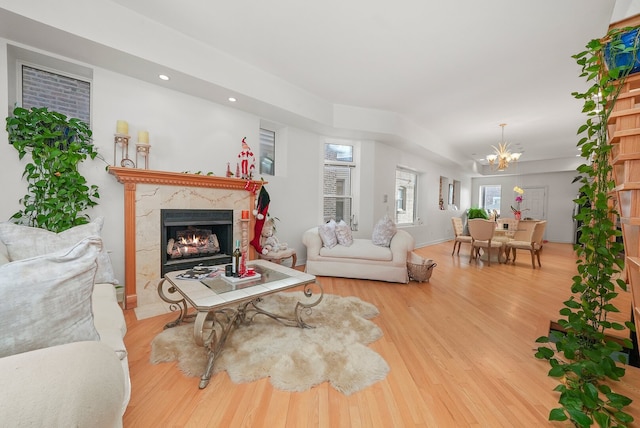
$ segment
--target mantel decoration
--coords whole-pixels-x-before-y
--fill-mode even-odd
[[[610,30],[605,38],[591,40],[586,46],[586,50],[573,56],[582,70],[581,74],[592,86],[583,93],[572,93],[576,99],[583,100],[583,111],[587,116],[586,123],[578,129],[578,134],[583,136],[577,143],[586,162],[578,167],[581,196],[575,201],[581,208],[575,219],[582,221],[580,241],[576,246],[578,274],[574,277],[570,296],[560,311],[562,318],[557,321],[561,331],[552,330],[549,335],[538,338],[537,342],[545,344],[537,348],[536,357],[547,360],[551,367],[547,375],[558,379],[559,407],[550,410],[549,421],[570,421],[574,426],[587,427],[596,424],[601,427],[623,427],[632,422],[634,418],[623,410],[633,400],[614,392],[612,388],[625,374],[621,352],[624,347],[632,348],[631,339],[623,339],[621,344],[608,335],[608,331],[634,331],[633,322],[618,323],[610,320],[609,313],[620,312],[613,302],[618,293],[615,289],[628,290],[623,278],[624,260],[619,257],[624,245],[615,239],[622,234],[617,230],[614,220],[617,216],[612,197],[614,184],[610,159],[612,147],[608,137],[609,120],[625,80],[637,58],[638,36],[629,44],[620,38],[630,30],[626,28]],[[630,60],[619,65],[615,60],[618,55],[626,55]],[[605,52],[610,56],[612,66],[606,69]]]
[[[135,167],[134,161],[129,158],[129,154],[128,147],[129,143],[130,135],[128,135],[128,122],[121,120],[117,120],[116,131],[114,135],[114,157],[113,166],[131,167]],[[120,149],[120,163],[117,162],[117,152],[118,146]]]
[[[255,169],[255,164],[256,160],[254,154],[252,150],[246,142],[246,137],[244,137],[241,142],[242,146],[242,150],[238,155],[238,159],[239,161],[236,170],[236,178],[239,178],[247,180],[252,180]]]
[[[254,236],[250,243],[259,254],[263,254],[263,249],[260,240],[265,222],[268,214],[268,210],[270,202],[270,196],[263,184],[259,191],[256,203],[256,207],[253,213],[256,219],[254,227]]]
[[[136,157],[135,161],[129,157],[129,142],[130,138],[129,131],[129,125],[127,121],[121,120],[117,120],[116,128],[116,132],[114,135],[114,157],[113,166],[119,166],[129,168],[135,168],[144,165],[144,169],[149,169],[149,154],[150,152],[149,135],[148,131],[138,131],[138,140],[136,144]],[[118,146],[120,149],[120,162],[118,162],[117,158]]]
[[[86,179],[79,171],[78,165],[88,158],[94,159],[99,155],[91,140],[92,133],[87,124],[76,118],[68,118],[64,114],[43,108],[33,108],[29,110],[18,106],[13,111],[13,115],[6,118],[6,127],[10,143],[18,151],[19,159],[23,159],[29,152],[31,159],[26,165],[22,176],[26,178],[28,193],[20,200],[24,208],[11,217],[19,223],[48,230],[57,233],[78,225],[89,223],[89,216],[83,211],[96,205],[99,195],[97,186],[88,184]]]
[[[138,168],[141,165],[140,158],[142,158],[144,165],[144,169],[149,169],[149,156],[150,152],[149,135],[148,131],[138,131],[138,141],[136,144],[136,161]]]

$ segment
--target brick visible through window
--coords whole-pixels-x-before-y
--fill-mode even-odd
[[[90,82],[35,68],[22,64],[22,107],[29,109],[33,107],[46,107],[50,110],[59,112],[71,117],[80,119],[90,125]]]

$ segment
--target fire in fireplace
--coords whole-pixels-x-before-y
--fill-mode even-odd
[[[190,268],[199,264],[208,265],[213,265],[230,263],[233,246],[233,210],[181,209],[161,209],[161,273],[162,277],[167,272]]]
[[[195,257],[200,257],[207,254],[215,254],[220,252],[219,242],[216,234],[212,232],[212,229],[201,229],[190,226],[185,229],[176,231],[176,238],[170,237],[167,244],[167,253],[171,259],[175,259]]]

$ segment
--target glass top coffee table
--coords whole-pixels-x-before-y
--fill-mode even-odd
[[[215,360],[222,350],[228,336],[234,328],[251,322],[256,315],[267,316],[287,326],[303,328],[311,328],[303,319],[303,315],[322,301],[323,291],[315,276],[264,260],[256,260],[247,263],[247,267],[255,270],[256,276],[237,279],[224,277],[224,271],[212,278],[196,279],[183,279],[179,278],[187,271],[168,272],[158,285],[159,296],[170,305],[171,311],[179,311],[178,319],[167,324],[165,328],[173,327],[187,321],[194,321],[194,339],[197,344],[206,348],[208,353],[208,360],[205,372],[202,376],[199,385],[201,389],[208,385]],[[304,296],[309,300],[297,302],[292,315],[287,316],[271,313],[260,308],[259,304],[263,296],[303,285]],[[312,299],[314,286],[319,290],[318,296]],[[196,313],[188,313],[189,306],[195,309]]]

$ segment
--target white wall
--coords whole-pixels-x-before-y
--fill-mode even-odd
[[[471,180],[469,176],[461,171],[457,171],[447,166],[443,166],[422,157],[417,156],[413,153],[397,150],[385,144],[375,143],[375,166],[370,172],[373,192],[372,199],[373,214],[371,218],[373,223],[387,213],[392,216],[394,209],[395,187],[395,170],[397,165],[409,168],[418,173],[418,210],[419,224],[404,228],[414,236],[417,247],[445,241],[453,238],[453,232],[450,217],[462,215],[463,211],[469,208],[469,200]],[[439,210],[439,188],[441,175],[452,180],[461,181],[461,202],[458,211],[446,210]],[[388,195],[387,203],[382,202],[384,194]]]
[[[151,148],[150,169],[179,172],[188,171],[213,172],[217,175],[225,175],[227,161],[234,165],[244,136],[257,153],[259,128],[262,118],[238,110],[226,105],[221,105],[119,74],[88,64],[83,64],[93,69],[93,85],[92,124],[94,143],[105,160],[88,161],[81,167],[89,182],[100,186],[100,204],[89,213],[91,217],[105,216],[103,235],[106,247],[110,250],[117,277],[122,281],[124,277],[123,187],[105,168],[113,162],[113,137],[117,120],[127,120],[134,144],[139,130],[149,131]],[[394,205],[395,169],[397,165],[407,166],[420,172],[419,214],[424,223],[407,229],[420,245],[450,239],[452,235],[448,212],[439,211],[437,197],[439,175],[445,175],[463,182],[463,200],[471,182],[460,173],[453,173],[427,160],[375,141],[359,141],[361,184],[358,209],[359,229],[355,236],[369,237],[374,224],[389,208],[391,215]],[[328,137],[282,124],[277,131],[278,156],[277,161],[277,176],[264,176],[271,199],[270,213],[281,220],[277,226],[279,239],[298,249],[300,264],[306,260],[305,249],[301,242],[302,231],[322,222],[322,163],[323,145]],[[25,162],[18,160],[17,152],[9,144],[0,144],[0,158],[4,164],[0,174],[3,184],[3,203],[0,207],[0,219],[5,220],[21,208],[19,200],[27,190],[21,177]],[[9,106],[5,40],[0,40],[0,94],[2,105]],[[135,147],[132,143],[128,155],[135,158]],[[381,197],[386,192],[389,202],[383,205]],[[6,132],[2,126],[2,140],[7,141]]]
[[[574,207],[573,200],[577,195],[580,184],[571,182],[578,173],[574,171],[562,172],[539,174],[525,174],[514,176],[481,177],[472,179],[472,206],[479,206],[479,185],[502,185],[501,206],[501,215],[505,217],[513,217],[510,207],[515,203],[515,194],[512,189],[516,184],[521,187],[547,187],[547,226],[544,238],[552,242],[573,243],[574,239],[574,229],[572,216]]]
[[[105,216],[103,235],[106,247],[110,250],[117,276],[122,281],[124,277],[123,230],[123,186],[104,169],[113,162],[113,135],[118,119],[128,120],[133,143],[139,130],[149,130],[151,144],[150,169],[171,171],[212,172],[224,176],[227,162],[234,164],[243,136],[257,152],[260,120],[274,120],[242,112],[229,106],[218,104],[109,71],[85,63],[94,70],[92,126],[95,144],[106,161],[86,162],[82,168],[90,183],[99,185],[101,197],[98,206],[89,213],[92,217]],[[418,171],[418,215],[421,221],[405,229],[415,237],[417,247],[452,239],[450,216],[460,216],[477,198],[477,189],[480,184],[503,184],[505,189],[513,189],[513,179],[508,177],[471,179],[469,174],[431,160],[428,155],[420,155],[371,140],[356,141],[360,148],[360,190],[356,212],[359,222],[358,237],[368,237],[376,221],[386,213],[393,214],[395,191],[395,170],[398,165]],[[277,131],[278,143],[277,176],[264,176],[271,199],[270,213],[281,220],[277,226],[279,239],[298,249],[299,263],[304,263],[306,254],[300,238],[305,229],[321,223],[322,189],[321,183],[323,145],[328,137],[282,124]],[[578,187],[570,184],[575,172],[552,174],[533,174],[521,176],[524,185],[546,185],[549,189],[549,221],[547,235],[551,241],[572,242],[572,202]],[[5,220],[20,209],[19,200],[27,190],[21,177],[25,161],[19,161],[15,150],[9,144],[0,144],[0,159],[3,165],[0,174],[3,184],[3,203],[0,207],[0,219]],[[461,196],[460,211],[439,210],[438,203],[440,175],[461,182]],[[6,56],[6,41],[0,39],[0,100],[7,116],[9,103]],[[8,140],[3,126],[0,132],[3,142]],[[130,156],[135,157],[134,147],[130,147]],[[386,193],[387,203],[382,202]],[[503,201],[510,199],[504,194]]]

